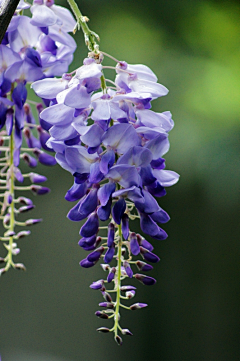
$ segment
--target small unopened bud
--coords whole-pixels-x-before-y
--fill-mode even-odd
[[[1,257],[0,258],[0,263],[4,263],[5,261],[5,259]]]
[[[10,221],[10,214],[6,214],[4,217],[3,222],[4,225],[9,225]]]
[[[5,273],[6,273],[6,269],[5,268],[1,268],[3,269],[0,269],[0,276]]]
[[[149,306],[147,304],[143,303],[136,303],[130,306],[131,311],[132,310],[135,310],[143,308]]]
[[[19,248],[16,248],[12,249],[12,254],[15,256],[19,254],[20,253],[20,249]]]
[[[65,73],[62,75],[62,79],[65,80],[70,81],[72,79],[72,75],[67,73]]]
[[[129,335],[133,336],[132,332],[128,329],[122,329],[121,331],[123,335]]]
[[[156,281],[154,278],[140,274],[135,274],[134,277],[138,280],[145,285],[153,285],[157,282]]]
[[[122,256],[124,256],[126,252],[126,248],[124,246],[122,249],[121,255],[122,253]]]
[[[153,268],[152,266],[146,263],[141,261],[137,261],[136,264],[137,268],[140,270],[144,271],[144,272],[152,270]]]
[[[26,220],[25,224],[28,226],[36,224],[42,221],[42,219],[29,219],[27,220]]]
[[[23,153],[22,156],[23,160],[28,164],[28,166],[33,168],[37,166],[37,160],[33,157],[26,153]]]
[[[104,298],[107,302],[112,302],[112,298],[111,298],[110,294],[104,291],[103,293],[102,291],[102,294]]]
[[[135,291],[133,290],[129,291],[126,292],[126,297],[130,299],[134,297],[135,295]]]
[[[32,205],[23,206],[18,209],[19,214],[20,213],[23,213],[28,211],[36,207],[32,204]]]
[[[34,149],[34,154],[38,159],[40,163],[44,165],[51,166],[55,165],[57,163],[55,158],[54,157],[50,155],[45,153],[37,148]]]
[[[29,172],[29,177],[31,181],[31,182],[36,183],[34,182],[38,183],[41,183],[46,181],[48,179],[44,176],[36,173],[31,172],[30,174]]]
[[[101,327],[96,330],[103,333],[106,333],[110,332],[110,329],[105,327]]]
[[[25,236],[31,235],[29,234],[32,233],[28,230],[23,230],[25,231],[21,231],[16,235],[17,236],[13,238],[19,239],[24,237]]]
[[[101,307],[110,308],[108,309],[113,309],[114,308],[114,304],[110,302],[103,302],[99,303],[99,306]]]
[[[105,313],[100,311],[96,311],[95,314],[97,317],[105,319],[108,319],[108,315]]]
[[[116,343],[121,346],[122,344],[122,338],[118,335],[116,335],[114,339],[115,339]]]
[[[26,271],[26,267],[21,263],[16,263],[14,266],[15,269]]]
[[[109,283],[114,279],[116,271],[116,268],[114,267],[112,267],[107,278],[108,283]]]
[[[96,281],[91,284],[90,287],[92,289],[93,289],[97,290],[102,288],[104,281],[103,279]]]
[[[109,270],[110,267],[109,264],[101,264],[102,269],[105,271]]]
[[[44,187],[37,185],[31,185],[30,188],[32,192],[36,195],[42,195],[46,194],[50,192],[50,189],[46,187]]]
[[[126,261],[124,261],[123,264],[123,266],[128,276],[128,277],[132,278],[133,274],[133,272],[131,268],[129,263]]]
[[[4,233],[4,237],[13,237],[15,234],[15,232],[11,230],[9,230]]]
[[[136,290],[136,287],[128,285],[124,286],[121,286],[120,289],[122,291],[127,291]]]
[[[9,193],[7,198],[7,202],[9,206],[12,202],[13,198],[11,194]]]
[[[16,203],[22,203],[28,205],[32,205],[33,203],[31,199],[21,196],[22,197],[18,197],[16,200]]]

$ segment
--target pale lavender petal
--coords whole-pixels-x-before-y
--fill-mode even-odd
[[[45,109],[41,112],[41,118],[49,123],[53,125],[65,125],[71,123],[73,119],[74,113],[74,109],[67,106],[63,104],[56,104],[52,106]]]
[[[138,173],[135,167],[126,165],[116,165],[111,168],[106,176],[109,179],[119,183],[122,187],[127,188],[131,187],[132,186],[139,186],[140,181]]]
[[[69,106],[70,107],[76,108],[80,109],[85,108],[89,106],[91,101],[91,97],[87,90],[84,86],[81,86],[78,90],[78,86],[74,86],[76,87],[69,88],[66,92],[64,102],[64,104]]]
[[[123,123],[124,124],[118,124],[114,125],[107,130],[103,136],[102,141],[105,146],[109,146],[120,154],[124,154],[128,149],[134,145],[140,145],[140,139],[132,125]]]
[[[57,94],[62,91],[67,87],[68,81],[64,79],[60,78],[61,79],[53,78],[48,78],[46,79],[40,80],[33,83],[31,86],[37,95],[42,98],[48,99],[52,99],[56,98]]]
[[[149,93],[153,96],[151,97],[159,97],[164,96],[168,94],[168,89],[164,86],[158,83],[157,83],[150,81],[139,79],[138,80],[134,80],[129,82],[129,88],[134,92],[145,93]]]
[[[166,134],[159,134],[157,137],[147,142],[146,146],[145,147],[149,149],[151,151],[154,160],[157,159],[163,155],[168,152],[170,144],[169,145],[168,135]]]
[[[53,11],[47,6],[43,4],[44,5],[41,5],[35,4],[31,6],[31,9],[30,9],[33,15],[32,14],[31,24],[38,27],[42,27],[54,25],[57,21],[57,17]]]
[[[166,187],[172,186],[173,185],[177,183],[179,179],[179,174],[173,171],[167,170],[165,170],[153,169],[152,173],[157,179],[161,185],[161,186]]]
[[[137,167],[144,167],[148,165],[151,161],[153,157],[151,152],[150,150],[139,146],[136,146],[132,147],[118,159],[117,164],[125,164],[134,165]]]

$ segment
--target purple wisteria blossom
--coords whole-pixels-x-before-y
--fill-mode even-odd
[[[89,253],[80,263],[81,267],[88,268],[103,260],[102,269],[108,272],[107,280],[101,279],[91,284],[91,289],[100,290],[106,302],[98,304],[105,310],[96,312],[97,316],[105,319],[114,317],[115,322],[112,329],[101,327],[97,331],[106,332],[114,331],[117,344],[123,343],[117,329],[128,336],[133,334],[127,329],[121,329],[119,322],[119,309],[122,305],[120,299],[131,299],[135,294],[135,287],[121,284],[126,278],[135,279],[145,285],[154,285],[156,280],[139,272],[151,271],[152,267],[149,263],[158,263],[159,257],[153,253],[153,245],[145,239],[145,234],[156,240],[166,240],[167,234],[160,226],[169,220],[169,216],[159,205],[155,197],[163,197],[166,193],[165,188],[175,184],[180,176],[173,171],[166,170],[164,156],[169,150],[168,134],[174,125],[170,111],[156,113],[151,110],[151,101],[168,93],[167,88],[157,82],[157,76],[145,65],[130,65],[122,61],[117,63],[115,68],[116,76],[113,86],[106,86],[107,81],[103,75],[104,65],[90,57],[84,60],[83,66],[76,70],[75,75],[65,74],[59,79],[44,79],[33,83],[32,87],[36,94],[50,101],[51,106],[43,110],[40,116],[47,126],[51,136],[45,145],[55,151],[57,162],[74,176],[74,183],[65,196],[66,200],[76,203],[68,213],[68,218],[75,222],[83,221],[80,231],[81,238],[78,245]],[[139,219],[143,235],[137,234],[130,228],[134,219]],[[136,303],[126,308],[134,310],[146,307],[146,303]],[[109,292],[116,292],[115,302],[105,288],[113,283],[115,287]],[[113,260],[117,261],[117,265],[111,266]],[[102,59],[103,55],[99,53],[97,58]],[[109,223],[103,226],[101,221]],[[102,232],[107,232],[103,237]]]
[[[47,178],[34,172],[23,174],[19,167],[21,160],[25,161],[30,168],[35,168],[39,163],[50,166],[57,164],[54,156],[44,151],[54,151],[45,145],[50,136],[46,124],[40,120],[40,125],[35,121],[31,107],[27,101],[27,91],[26,84],[50,77],[57,76],[68,71],[68,67],[73,58],[73,53],[76,47],[75,40],[67,33],[73,30],[76,23],[70,12],[65,8],[54,5],[53,1],[34,1],[32,6],[21,0],[9,25],[0,47],[0,159],[1,191],[0,195],[3,199],[0,217],[5,229],[4,235],[0,238],[3,242],[8,254],[0,261],[6,265],[0,269],[1,275],[11,267],[19,269],[26,269],[22,264],[13,262],[12,256],[19,253],[16,241],[24,236],[26,236],[31,232],[25,231],[16,232],[17,226],[27,226],[35,224],[41,221],[40,219],[30,219],[24,222],[18,222],[16,218],[18,214],[31,210],[34,206],[30,198],[16,197],[15,191],[24,191],[29,190],[36,195],[42,195],[48,193],[49,189],[41,185]],[[23,11],[29,7],[33,18],[23,15]],[[39,114],[44,105],[32,102],[36,106]],[[26,179],[30,180],[30,185],[17,185],[18,182],[22,183]],[[49,101],[46,96],[42,102],[48,107]]]

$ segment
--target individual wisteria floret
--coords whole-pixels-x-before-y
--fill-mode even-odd
[[[26,174],[22,174],[20,160],[25,161],[30,168],[34,168],[40,163],[50,166],[57,164],[54,156],[44,152],[53,150],[46,146],[46,142],[49,138],[48,129],[44,122],[35,121],[30,103],[34,105],[39,115],[44,106],[40,103],[27,102],[27,91],[26,84],[37,80],[60,75],[67,71],[73,57],[73,53],[76,47],[75,40],[67,33],[73,30],[76,23],[70,12],[65,8],[54,5],[53,1],[34,1],[32,6],[23,1],[20,2],[0,46],[0,183],[1,211],[0,216],[5,232],[0,238],[8,254],[0,260],[5,266],[0,269],[0,274],[5,273],[11,266],[17,269],[25,269],[24,265],[13,262],[13,257],[20,252],[16,242],[31,232],[18,230],[18,227],[28,226],[38,223],[42,219],[29,219],[23,222],[17,221],[17,216],[34,208],[33,202],[28,198],[19,195],[19,191],[29,190],[36,195],[42,195],[48,193],[49,189],[41,185],[47,178],[32,171]],[[29,7],[33,17],[23,16],[23,11]],[[45,106],[49,104],[49,100],[43,99]]]
[[[121,346],[122,340],[118,334],[119,330],[125,335],[132,335],[131,331],[120,328],[120,307],[135,310],[147,307],[145,303],[134,303],[129,306],[124,305],[122,301],[134,298],[136,287],[122,283],[125,279],[134,278],[145,285],[152,285],[156,282],[154,278],[143,273],[152,269],[151,263],[158,263],[159,257],[152,252],[154,246],[141,235],[130,229],[130,221],[140,219],[141,232],[157,240],[165,240],[168,234],[159,226],[169,220],[169,216],[159,205],[154,197],[163,197],[166,193],[165,188],[175,184],[180,176],[176,173],[165,169],[165,161],[163,157],[169,149],[168,133],[174,125],[170,111],[157,113],[150,110],[152,100],[166,95],[168,91],[164,86],[158,83],[156,75],[145,65],[130,65],[123,61],[117,61],[116,67],[111,68],[117,73],[114,83],[104,78],[101,62],[103,54],[90,53],[90,57],[84,60],[84,64],[73,74],[65,74],[59,79],[46,79],[35,82],[32,86],[37,95],[50,101],[52,105],[41,112],[40,117],[47,124],[51,136],[46,144],[56,152],[56,159],[59,164],[73,175],[75,181],[64,197],[71,202],[77,202],[68,213],[68,218],[74,222],[85,221],[80,230],[79,246],[88,252],[88,256],[79,263],[84,268],[92,267],[101,260],[103,270],[108,273],[105,278],[92,283],[90,287],[101,292],[104,299],[99,305],[102,309],[96,312],[96,316],[103,319],[113,319],[114,323],[113,328],[99,327],[98,332],[114,332],[115,341]],[[101,226],[100,221],[110,223]],[[115,295],[114,301],[110,293]],[[99,231],[106,232],[104,236]]]

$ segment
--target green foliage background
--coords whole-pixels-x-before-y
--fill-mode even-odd
[[[41,167],[43,174],[47,174],[52,192],[43,198],[36,198],[33,217],[44,217],[44,224],[32,228],[32,234],[28,239],[20,241],[21,253],[18,257],[27,267],[27,273],[12,271],[0,278],[0,317],[1,321],[0,338],[0,351],[3,361],[71,361],[137,360],[186,361],[236,361],[240,359],[240,283],[239,192],[240,169],[239,165],[240,43],[240,5],[238,1],[188,0],[177,1],[147,0],[78,0],[81,11],[91,19],[89,26],[101,36],[100,46],[102,50],[130,63],[142,63],[148,65],[157,75],[160,82],[170,89],[169,95],[153,103],[153,109],[157,111],[171,110],[176,125],[170,136],[171,150],[166,156],[167,168],[181,173],[180,183],[168,190],[167,196],[160,200],[160,205],[170,213],[172,220],[164,227],[170,236],[167,241],[155,241],[155,251],[162,259],[151,274],[159,280],[153,288],[139,285],[136,300],[149,303],[148,309],[122,313],[121,325],[132,330],[134,337],[124,337],[124,345],[120,348],[114,342],[111,336],[96,333],[95,329],[108,323],[95,318],[94,313],[101,298],[100,293],[89,289],[89,283],[104,276],[98,265],[86,271],[77,264],[86,254],[77,246],[79,225],[67,220],[66,215],[71,206],[64,198],[65,193],[72,183],[71,176],[56,166],[54,171]],[[79,46],[71,70],[79,66],[87,53],[82,34],[78,32],[75,36]]]

